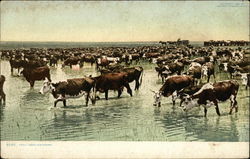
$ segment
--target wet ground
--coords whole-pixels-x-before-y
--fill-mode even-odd
[[[150,90],[158,90],[162,85],[161,80],[157,78],[157,74],[154,69],[155,65],[147,63],[141,63],[144,69],[143,80],[142,85],[139,91],[133,91],[133,97],[131,97],[124,91],[120,99],[117,99],[117,92],[110,92],[108,101],[104,100],[104,94],[101,94],[101,100],[97,101],[96,105],[85,106],[85,100],[83,97],[78,99],[71,99],[67,101],[68,107],[64,108],[60,101],[55,109],[50,109],[53,104],[54,100],[51,94],[42,95],[38,93],[42,85],[43,81],[36,82],[34,89],[30,89],[29,83],[23,77],[13,76],[10,73],[10,67],[9,62],[1,60],[1,74],[6,75],[6,81],[4,87],[7,99],[6,105],[1,107],[1,116],[0,120],[1,128],[1,140],[53,140],[88,141],[92,140],[99,141],[249,141],[249,96],[249,92],[241,85],[237,98],[239,109],[238,113],[228,114],[230,102],[219,103],[221,114],[220,118],[216,113],[214,108],[208,109],[208,117],[204,119],[203,108],[196,108],[187,113],[183,112],[178,106],[179,100],[176,107],[172,107],[171,97],[162,99],[162,107],[158,108],[153,106],[153,94]],[[96,75],[95,66],[85,65],[81,70],[73,70],[68,67],[64,69],[51,67],[51,73],[52,81],[57,81],[64,80],[68,78],[81,77],[85,75]],[[228,79],[227,74],[223,73],[217,73],[216,81]],[[132,83],[130,88],[134,88],[134,83]],[[212,82],[214,81],[212,76]]]

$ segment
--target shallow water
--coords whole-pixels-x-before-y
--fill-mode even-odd
[[[172,106],[171,98],[162,98],[162,107],[158,108],[153,106],[153,94],[150,90],[158,90],[162,85],[160,79],[158,79],[153,64],[143,63],[144,70],[142,86],[138,92],[133,91],[133,97],[131,97],[124,91],[120,99],[117,99],[117,92],[110,91],[108,101],[104,100],[104,94],[101,94],[101,100],[97,101],[96,105],[90,105],[86,107],[84,98],[66,100],[68,107],[64,108],[60,101],[55,109],[50,109],[54,100],[51,94],[42,95],[38,93],[42,85],[43,81],[36,81],[34,89],[30,89],[29,84],[23,77],[12,76],[10,73],[10,67],[8,61],[1,61],[1,74],[6,75],[6,81],[4,87],[7,99],[6,105],[1,107],[0,113],[1,133],[1,140],[53,140],[88,141],[92,140],[101,141],[249,141],[249,98],[245,97],[250,95],[248,91],[242,85],[237,97],[239,109],[238,113],[233,112],[233,115],[228,115],[230,102],[229,101],[219,104],[221,116],[217,116],[214,108],[208,109],[208,117],[204,119],[203,108],[196,108],[185,114],[178,106],[179,100],[176,107]],[[51,67],[51,75],[53,81],[60,81],[68,78],[81,77],[85,75],[96,75],[94,66],[86,65],[81,70],[72,70],[68,67],[61,70],[60,66],[56,68]],[[227,79],[227,74],[223,73],[219,73],[216,77],[217,81]],[[132,83],[130,88],[134,88],[134,83]],[[212,77],[211,81],[215,81]]]

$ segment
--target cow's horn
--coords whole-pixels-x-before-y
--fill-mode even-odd
[[[150,89],[151,92],[155,93],[157,92]]]

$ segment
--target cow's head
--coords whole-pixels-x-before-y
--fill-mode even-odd
[[[42,87],[39,92],[41,94],[45,94],[52,91],[54,88],[51,82],[46,78],[44,82]]]
[[[242,84],[243,86],[247,86],[248,78],[247,77],[247,73],[241,73]]]
[[[187,111],[195,107],[199,106],[198,101],[197,103],[197,99],[193,99],[191,96],[187,95],[181,100],[181,105],[179,106],[183,107],[183,110],[186,111]]]
[[[228,71],[228,63],[223,63],[224,69],[224,71]]]
[[[158,105],[160,108],[161,103],[161,99],[162,93],[161,91],[156,91],[158,92],[150,90],[154,93],[154,101],[153,105],[156,106]]]

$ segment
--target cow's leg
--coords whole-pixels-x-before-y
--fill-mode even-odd
[[[234,107],[234,100],[232,96],[231,95],[230,100],[231,102],[229,114],[231,115],[232,113],[232,111]]]
[[[230,99],[231,103],[230,112],[229,113],[231,116],[233,108],[235,108],[235,112],[238,112],[238,108],[236,99],[236,95],[231,95]]]
[[[127,90],[127,94],[128,92],[132,98],[132,91],[128,83],[125,83],[124,86],[125,86]]]
[[[140,86],[139,81],[139,79],[134,80],[136,81],[135,90],[138,90],[139,88],[139,84]]]
[[[162,82],[163,84],[165,80],[165,76],[161,74]]]
[[[177,97],[177,92],[175,92],[177,91],[173,92],[172,97],[173,107],[175,105],[175,101]]]
[[[207,108],[204,107],[204,117],[207,117]]]
[[[215,103],[215,107],[217,115],[221,116],[220,115],[220,113],[217,101],[213,102]]]
[[[2,94],[3,103],[5,104],[6,100],[6,96],[4,92]]]
[[[50,82],[51,82],[50,74],[48,74],[47,77]]]
[[[159,102],[158,105],[158,107],[161,107],[161,102]]]
[[[18,66],[18,76],[20,76],[20,72],[19,74],[20,71],[20,68]]]
[[[30,87],[33,88],[34,86],[35,81],[30,81],[29,84],[30,82]]]
[[[216,82],[215,73],[213,73],[214,81],[215,82]]]
[[[207,79],[207,83],[208,83],[210,79],[210,75],[208,75]]]
[[[238,107],[236,99],[235,100],[234,106],[235,110],[236,114],[238,111]]]
[[[105,99],[108,100],[108,90],[105,90]]]
[[[89,91],[86,95],[85,99],[86,101],[86,106],[88,106],[88,103],[90,94]]]
[[[59,100],[58,99],[54,101],[54,106],[55,108]]]
[[[66,99],[63,99],[63,106],[66,107]]]
[[[54,106],[55,108],[58,102],[59,101],[61,100],[59,99],[58,99],[54,101]]]
[[[122,90],[120,88],[118,91],[118,97],[119,99],[122,93]]]

